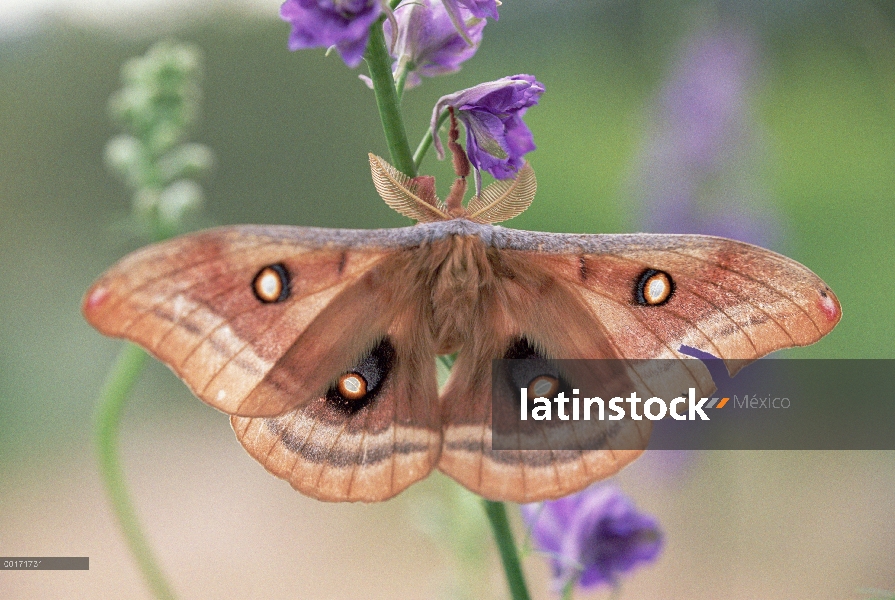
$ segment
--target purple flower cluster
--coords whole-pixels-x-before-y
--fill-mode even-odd
[[[772,247],[780,234],[771,208],[763,203],[762,192],[755,174],[759,153],[757,127],[747,107],[755,61],[753,43],[747,35],[729,28],[719,28],[697,33],[690,41],[672,72],[658,99],[653,127],[638,164],[638,190],[644,209],[642,225],[646,230],[673,233],[703,233],[733,238]]]
[[[419,84],[421,76],[430,77],[459,71],[461,63],[472,57],[479,48],[486,20],[474,17],[467,9],[460,7],[455,8],[464,25],[467,39],[457,29],[451,15],[440,0],[404,0],[394,11],[397,28],[396,33],[390,21],[384,22],[384,32],[387,40],[395,40],[390,52],[395,61],[393,69],[396,73],[406,69],[407,74],[406,87],[410,88]]]
[[[407,8],[402,16],[395,15],[399,30],[397,38],[405,40],[395,58],[408,55],[421,69],[425,67],[429,72],[422,71],[422,75],[447,73],[457,71],[459,63],[471,57],[481,39],[482,20],[487,17],[498,19],[497,0],[407,0],[402,4]],[[356,67],[361,61],[368,41],[370,26],[378,20],[383,11],[383,0],[286,0],[281,7],[281,18],[293,25],[288,44],[291,50],[335,46],[347,66]],[[386,35],[391,37],[391,23],[386,25]]]
[[[531,75],[520,74],[481,84],[442,97],[435,106],[431,121],[431,126],[437,152],[441,159],[445,154],[437,132],[438,121],[443,112],[452,106],[466,130],[467,152],[470,162],[477,171],[486,171],[499,180],[512,177],[523,164],[523,155],[535,149],[532,133],[522,119],[527,109],[537,103],[545,87]]]
[[[662,548],[662,535],[655,518],[637,511],[631,500],[615,487],[608,485],[595,485],[577,494],[556,500],[522,506],[522,515],[531,530],[537,548],[550,556],[557,591],[562,591],[573,585],[590,588],[605,584],[616,585],[620,574],[630,571],[638,565],[651,562],[657,558]]]
[[[442,159],[445,152],[436,131],[443,114],[451,107],[466,129],[466,153],[475,170],[477,191],[480,187],[482,170],[499,179],[511,179],[524,163],[523,156],[536,148],[531,132],[522,119],[527,109],[537,103],[545,87],[531,75],[516,75],[479,85],[442,97],[434,109],[431,126],[437,152]],[[419,85],[422,76],[434,76],[458,71],[461,63],[474,55],[481,41],[486,18],[498,19],[498,0],[404,0],[382,25],[391,56],[395,59],[392,70],[405,87]],[[369,38],[370,28],[388,8],[381,0],[286,0],[281,9],[281,16],[293,26],[289,42],[290,49],[335,46],[345,62],[352,67],[360,64]]]

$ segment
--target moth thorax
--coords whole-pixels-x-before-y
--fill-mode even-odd
[[[460,341],[468,336],[468,329],[474,315],[478,310],[484,288],[488,287],[493,276],[488,262],[484,245],[479,237],[454,235],[439,243],[450,244],[437,270],[437,275],[432,287],[432,297],[434,328],[437,345],[442,349],[450,348],[455,350]]]

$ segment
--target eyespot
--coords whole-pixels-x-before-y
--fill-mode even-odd
[[[529,401],[539,397],[553,398],[559,390],[560,386],[559,378],[548,375],[541,375],[531,380],[527,386]]]
[[[668,302],[674,291],[674,283],[671,277],[668,273],[652,269],[647,269],[640,276],[635,284],[634,293],[634,299],[638,304],[648,306],[658,306]]]
[[[382,389],[395,363],[396,357],[396,352],[389,339],[385,338],[354,366],[338,377],[326,393],[325,397],[329,405],[344,415],[353,415],[375,401]]]
[[[264,267],[258,272],[253,281],[252,288],[257,299],[264,303],[271,303],[280,302],[288,298],[290,290],[289,287],[289,274],[284,265],[278,263]]]
[[[349,400],[358,400],[362,398],[366,395],[368,386],[366,381],[362,375],[352,372],[341,375],[337,383],[337,391],[344,397]]]
[[[514,340],[510,343],[503,357],[506,362],[501,365],[501,372],[509,388],[517,394],[521,388],[527,388],[530,401],[539,397],[554,398],[559,392],[570,392],[568,383],[563,376],[557,361],[547,359],[525,336]]]

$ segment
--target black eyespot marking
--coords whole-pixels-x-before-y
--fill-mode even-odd
[[[546,360],[529,342],[525,337],[516,340],[509,346],[503,358],[508,360],[517,359],[527,359],[538,358],[544,360]]]
[[[636,303],[645,306],[659,306],[665,304],[672,296],[674,292],[675,286],[674,282],[669,274],[665,272],[652,269],[647,269],[638,277],[634,287],[634,299]]]
[[[535,348],[525,337],[516,340],[509,346],[504,356],[504,360],[513,360],[513,363],[505,363],[502,367],[506,376],[506,382],[514,392],[511,397],[517,398],[520,388],[527,388],[530,399],[541,397],[553,398],[560,392],[567,392],[567,397],[571,397],[570,387],[563,377],[555,361],[548,359]]]
[[[278,263],[263,268],[258,272],[253,280],[252,287],[253,292],[257,299],[263,303],[270,303],[281,302],[288,298],[290,293],[290,275],[284,264]]]
[[[395,363],[397,353],[388,338],[384,338],[380,343],[369,352],[359,363],[342,375],[326,393],[326,399],[330,406],[349,416],[353,415],[372,403],[381,391],[386,380]]]
[[[820,292],[821,297],[826,298],[828,297],[828,295],[825,290],[821,289]]]

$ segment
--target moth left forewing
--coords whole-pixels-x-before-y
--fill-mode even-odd
[[[338,246],[315,231],[297,228],[232,227],[206,231],[154,245],[124,258],[98,280],[86,294],[83,311],[88,321],[105,334],[138,342],[180,376],[200,399],[227,413],[248,415],[279,414],[302,401],[293,388],[277,389],[275,367],[332,302],[365,278],[381,262],[396,253],[390,247],[353,248],[349,245]],[[283,297],[261,298],[258,293],[266,293],[259,278],[266,268],[274,285],[281,269]],[[349,335],[329,336],[329,345],[362,345],[366,341]],[[317,370],[297,376],[298,382],[315,391],[326,381],[316,381]],[[319,342],[303,348],[305,357],[324,351]],[[357,323],[344,323],[348,333],[358,331]],[[357,305],[369,306],[371,298],[360,298]],[[372,311],[370,316],[386,318],[382,311]],[[348,348],[347,355],[358,348]]]

